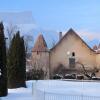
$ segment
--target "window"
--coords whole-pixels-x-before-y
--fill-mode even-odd
[[[69,58],[69,67],[71,68],[75,68],[75,58]]]
[[[75,68],[75,52],[72,52],[71,57],[69,59],[69,67],[71,68]]]
[[[72,57],[75,57],[75,52],[72,52]]]

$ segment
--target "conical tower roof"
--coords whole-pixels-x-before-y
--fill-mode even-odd
[[[38,37],[32,50],[34,52],[41,51],[39,52],[44,52],[48,51],[47,45],[45,40],[42,34],[41,33]]]

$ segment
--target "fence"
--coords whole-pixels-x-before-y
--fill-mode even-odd
[[[78,95],[71,95],[67,94],[69,95],[65,94],[51,93],[47,92],[43,91],[45,92],[38,90],[37,89],[37,94],[34,95],[34,100],[100,100],[100,97],[96,96],[92,96]]]
[[[34,92],[34,100],[100,100],[100,96],[92,96],[94,95],[87,96],[89,95],[83,95],[85,94],[81,93],[78,95],[79,94],[75,95],[71,95],[74,93],[71,94],[70,92],[69,94],[65,93],[57,93],[55,92],[51,93],[53,92],[48,92],[47,89],[46,91],[44,87],[44,90],[39,89],[36,85],[35,83]],[[82,84],[83,86],[83,83]],[[56,84],[55,85],[56,87]],[[50,88],[50,87],[49,86],[49,88]],[[51,86],[51,88],[52,88],[52,87]]]
[[[46,92],[44,97],[46,97],[42,100],[100,100],[100,97],[91,96],[79,95],[73,95],[61,94],[47,93]]]

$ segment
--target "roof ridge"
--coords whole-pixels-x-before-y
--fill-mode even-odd
[[[75,35],[82,41],[83,41],[83,42],[91,51],[96,52],[89,46],[88,45],[76,32],[71,28],[70,28],[61,39],[62,40],[58,41],[58,43],[52,48],[49,50],[53,50],[64,38],[65,37],[69,34],[71,34],[71,33]]]

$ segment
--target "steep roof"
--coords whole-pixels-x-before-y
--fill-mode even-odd
[[[95,53],[96,53],[93,49],[89,47],[83,39],[82,39],[72,28],[67,31],[69,32],[66,32],[66,33],[56,45],[52,48],[50,49],[52,50],[56,48],[63,40],[64,38],[68,36],[68,34],[72,34],[73,36],[73,34],[77,36],[87,47],[88,48]]]
[[[32,52],[41,51],[39,52],[44,52],[49,51],[47,47],[46,41],[45,40],[42,34],[41,33],[38,37],[32,50]]]

